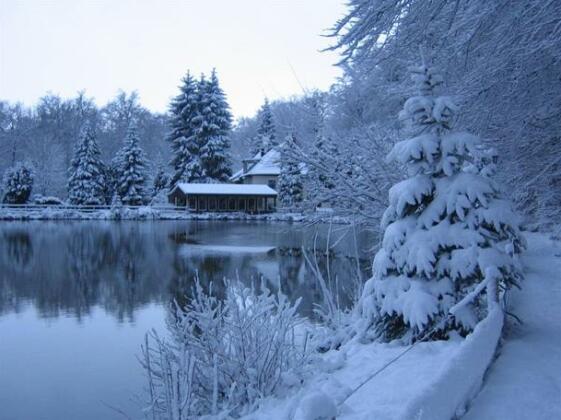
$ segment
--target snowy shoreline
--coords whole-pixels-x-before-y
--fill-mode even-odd
[[[0,208],[0,221],[24,221],[35,220],[39,221],[68,220],[76,221],[85,220],[110,220],[117,221],[121,220],[134,221],[177,220],[210,221],[252,221],[298,223],[318,223],[349,224],[353,222],[350,218],[339,216],[297,213],[280,213],[258,214],[236,213],[193,213],[175,210],[157,209],[147,207],[130,208],[124,207],[99,210],[83,210],[59,208],[54,207],[50,208],[18,210],[7,208]]]

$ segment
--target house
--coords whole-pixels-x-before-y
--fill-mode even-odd
[[[227,212],[242,211],[250,213],[258,213],[275,212],[277,203],[277,192],[266,185],[251,185],[218,183],[216,184],[178,183],[168,194],[168,201],[178,207],[185,207],[194,212]]]
[[[243,184],[266,185],[275,190],[277,186],[277,180],[280,174],[280,153],[278,149],[274,148],[265,153],[259,152],[251,159],[242,160],[243,167],[230,178],[230,181],[239,184]]]

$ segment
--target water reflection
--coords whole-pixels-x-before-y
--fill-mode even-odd
[[[88,222],[70,223],[20,222],[0,224],[0,313],[17,312],[24,302],[31,302],[43,318],[54,318],[63,314],[80,320],[98,306],[114,316],[121,322],[134,322],[135,310],[149,303],[165,304],[175,299],[182,303],[192,287],[194,278],[198,275],[203,286],[213,283],[216,290],[223,278],[239,278],[246,282],[254,281],[257,285],[262,277],[273,290],[281,288],[284,293],[293,298],[303,297],[302,312],[310,315],[314,303],[320,298],[320,291],[299,248],[312,246],[303,239],[312,235],[297,226],[223,222]],[[329,261],[329,268],[332,278],[346,279],[352,273],[357,271],[354,238],[342,230],[331,234],[333,242],[340,241]],[[360,256],[366,257],[361,268],[368,270],[367,256],[364,251],[372,239],[364,232],[358,239]],[[340,290],[343,303],[350,286],[340,281]],[[327,258],[323,256],[319,258],[319,266],[327,273]],[[318,245],[323,250],[326,235],[324,231]]]
[[[141,393],[145,381],[136,359],[145,332],[150,329],[164,330],[168,304],[175,299],[181,304],[187,300],[196,274],[205,288],[212,282],[216,291],[224,278],[239,278],[258,287],[260,278],[273,290],[280,289],[294,299],[302,297],[301,313],[311,315],[313,304],[321,301],[321,293],[300,251],[301,246],[310,247],[315,228],[303,230],[300,226],[225,222],[96,222],[0,222],[0,391],[1,418],[56,420],[64,418],[90,420],[124,418],[106,406],[118,407],[134,418],[143,418],[138,405],[131,402],[131,396]],[[340,296],[343,303],[351,285],[344,282],[356,269],[355,250],[355,239],[345,228],[332,233],[333,242],[339,241],[329,260],[324,256],[317,261],[323,273],[329,271],[340,278]],[[358,249],[367,249],[373,242],[370,236],[364,233],[357,238]],[[325,247],[326,227],[317,242],[321,250]],[[368,267],[368,255],[364,254],[364,267]]]

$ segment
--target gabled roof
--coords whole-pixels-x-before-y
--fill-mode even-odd
[[[277,192],[268,186],[267,185],[251,184],[240,184],[210,183],[206,184],[202,183],[178,183],[174,189],[169,193],[173,193],[176,189],[180,189],[186,195],[192,194],[201,195],[246,195],[277,196]]]
[[[277,149],[273,148],[263,155],[259,152],[254,158],[248,161],[255,161],[256,163],[249,167],[246,173],[242,169],[235,173],[230,179],[234,181],[252,175],[271,175],[278,176],[280,173],[280,153]]]

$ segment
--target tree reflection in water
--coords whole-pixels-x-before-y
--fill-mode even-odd
[[[226,222],[18,222],[5,223],[0,226],[0,313],[18,312],[24,303],[32,303],[43,318],[57,317],[63,314],[80,320],[91,312],[94,307],[100,307],[112,314],[121,322],[134,322],[135,310],[150,303],[166,305],[174,300],[183,305],[188,297],[196,275],[204,287],[211,285],[220,296],[223,278],[238,278],[259,288],[261,278],[271,290],[276,291],[279,287],[291,298],[303,297],[301,312],[310,316],[314,304],[321,301],[321,292],[300,251],[305,235],[299,226]],[[339,295],[344,305],[351,286],[344,281],[356,268],[353,241],[340,241],[334,256],[330,258],[329,265],[332,278],[339,277]],[[365,250],[374,241],[365,233],[360,239]],[[327,259],[321,256],[319,263],[321,270],[327,272]],[[368,270],[368,255],[363,254],[362,270]]]

